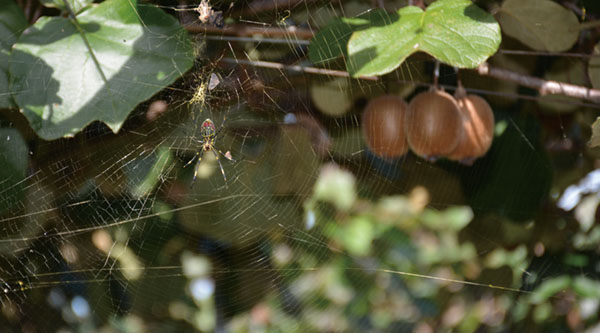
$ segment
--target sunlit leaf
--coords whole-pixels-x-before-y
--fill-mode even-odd
[[[21,9],[11,0],[2,0],[0,3],[0,108],[14,107],[14,102],[9,93],[9,84],[7,72],[9,65],[10,54],[12,46],[16,41],[18,37],[27,26],[27,22]]]
[[[573,284],[573,288],[575,292],[579,295],[583,297],[589,298],[600,299],[600,281],[590,279],[584,276],[579,276],[574,279]]]
[[[463,207],[458,206],[456,207],[452,207],[448,209],[444,212],[444,218],[446,221],[449,229],[456,230],[460,230],[464,228],[473,218],[473,212],[470,207],[463,206]]]
[[[468,224],[473,219],[473,211],[468,207],[458,207],[460,206],[450,208],[442,212],[435,211],[430,209],[423,212],[421,218],[424,223],[429,227],[436,230],[453,230],[458,231]]]
[[[325,82],[321,84],[317,83],[311,84],[310,89],[310,96],[316,108],[323,113],[330,116],[342,116],[348,112],[353,107],[353,100],[351,94],[350,85],[347,78],[338,78],[333,80]]]
[[[348,44],[348,70],[353,76],[368,75],[380,75],[390,72],[396,68],[412,53],[422,51],[449,65],[464,68],[476,67],[497,51],[501,38],[500,27],[491,15],[481,9],[468,0],[440,0],[430,5],[425,12],[414,6],[402,7],[398,12],[389,14],[382,12],[369,16],[369,25],[353,33]]]
[[[39,136],[47,140],[72,136],[94,120],[104,121],[115,133],[119,130],[128,114],[135,106],[175,80],[191,66],[193,58],[190,39],[174,18],[153,6],[138,6],[132,1],[110,0],[80,14],[76,21],[62,17],[44,17],[39,20],[23,34],[15,45],[10,61],[11,89],[15,94],[15,100]]]
[[[374,234],[372,221],[364,217],[355,217],[343,228],[343,239],[346,250],[351,254],[361,256],[369,253]]]
[[[577,40],[579,33],[579,23],[577,17],[573,12],[550,0],[505,0],[496,16],[502,27],[502,31],[506,34],[517,39],[532,49],[545,51],[556,52],[565,51],[571,48]]]
[[[575,217],[579,223],[582,231],[585,232],[589,231],[593,225],[596,219],[596,212],[598,205],[600,202],[600,196],[596,194],[592,194],[582,199],[575,209],[574,214]]]
[[[39,0],[44,6],[57,8],[64,11],[69,11],[69,7],[74,13],[78,13],[82,9],[91,4],[94,0]],[[65,5],[68,4],[68,8],[67,5]]]
[[[537,288],[535,289],[533,294],[531,295],[530,302],[534,304],[539,304],[563,290],[567,289],[571,284],[571,278],[568,276],[562,276],[560,277],[552,278],[545,281]]]
[[[210,261],[206,257],[197,255],[187,251],[182,253],[181,258],[182,270],[184,275],[188,278],[194,278],[209,275],[212,269],[212,265]]]
[[[320,175],[315,185],[314,194],[315,199],[330,203],[340,210],[347,210],[351,208],[357,198],[355,179],[352,173],[342,169],[335,165],[330,164],[323,167]]]
[[[600,118],[597,118],[592,125],[592,134],[588,144],[591,148],[600,146]]]

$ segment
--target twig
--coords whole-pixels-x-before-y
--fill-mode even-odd
[[[600,54],[591,54],[579,53],[557,52],[538,51],[518,50],[510,50],[500,49],[497,53],[514,55],[535,56],[563,57],[584,58],[589,58],[600,57]]]
[[[186,26],[187,31],[191,33],[208,33],[241,36],[252,36],[260,34],[261,35],[272,38],[283,37],[294,39],[298,39],[307,40],[312,38],[314,34],[311,30],[299,28],[292,26],[283,27],[263,26],[254,26],[243,24],[237,24],[233,25],[228,25],[224,28],[219,28],[201,25],[192,25]]]
[[[230,41],[235,42],[249,42],[260,43],[283,44],[287,45],[292,44],[307,46],[311,43],[307,40],[294,39],[286,38],[266,38],[248,37],[226,36],[222,36],[208,35],[203,38],[210,40]]]
[[[288,71],[334,76],[343,77],[350,77],[349,73],[345,71],[326,69],[296,65],[287,65],[279,63],[263,61],[255,61],[240,59],[227,58],[223,58],[221,61],[225,63],[234,64],[243,64],[252,66],[276,69]],[[376,81],[379,79],[377,76],[360,76],[359,79],[369,80]]]
[[[310,1],[304,0],[256,0],[251,2],[248,6],[239,12],[233,14],[244,15],[254,15],[261,12],[276,10],[283,10],[292,8],[301,3],[306,3]],[[316,0],[309,0],[314,1]]]
[[[497,78],[502,80],[511,81],[530,88],[537,89],[540,95],[553,95],[557,94],[584,99],[596,103],[600,103],[600,90],[555,81],[545,80],[500,68],[490,67],[486,62],[477,68],[477,72],[481,75],[485,75]]]
[[[537,101],[541,100],[542,96],[534,96],[522,94],[514,93],[501,92],[490,90],[464,87],[467,92],[481,95],[502,97],[506,98],[523,99],[533,101]],[[577,106],[590,108],[595,109],[600,109],[600,104],[591,103],[569,100],[556,100],[556,104],[557,103],[568,105],[573,105]],[[423,82],[411,80],[401,80],[397,79],[399,80],[394,80],[394,82],[422,87],[427,87],[431,88],[435,86],[430,82]],[[457,88],[457,86],[442,84],[438,84],[438,88],[439,87],[447,91],[455,91]]]
[[[595,21],[590,21],[584,22],[579,24],[579,30],[584,30],[596,28],[600,26],[600,20],[593,20]]]

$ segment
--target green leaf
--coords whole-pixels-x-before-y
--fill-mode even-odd
[[[491,15],[481,9],[468,0],[439,0],[429,6],[425,12],[414,6],[405,7],[393,14],[380,13],[369,17],[369,27],[354,32],[348,43],[348,71],[355,77],[363,75],[380,75],[390,72],[396,68],[409,56],[418,51],[426,52],[440,61],[452,66],[463,68],[477,67],[497,50],[501,41],[500,27]]]
[[[310,85],[310,93],[311,99],[318,110],[330,116],[337,117],[342,116],[352,109],[354,103],[351,93],[351,89],[349,79],[345,78],[336,78],[336,79],[322,83],[316,82]]]
[[[533,318],[534,322],[540,324],[543,322],[548,320],[552,314],[552,305],[548,303],[542,303],[534,307],[533,314]]]
[[[360,216],[352,219],[348,225],[343,230],[343,242],[346,249],[351,255],[359,256],[363,256],[369,253],[374,235],[373,225],[370,219],[366,217],[360,217]]]
[[[470,207],[466,206],[455,206],[457,207],[452,207],[440,212],[432,209],[425,210],[422,214],[421,217],[422,222],[428,227],[434,230],[449,230],[458,231],[465,227],[473,218],[473,213]]]
[[[593,54],[596,56],[590,59],[588,66],[588,74],[593,87],[596,89],[600,89],[600,43],[595,45]]]
[[[347,44],[352,33],[356,30],[366,27],[372,19],[385,14],[382,10],[377,9],[354,18],[342,18],[336,19],[322,29],[318,31],[312,39],[308,49],[309,53],[309,58],[313,63],[317,64],[329,61],[343,55],[346,56]]]
[[[577,17],[573,12],[550,0],[506,0],[502,5],[496,16],[502,27],[502,31],[507,35],[512,37],[520,41],[534,50],[557,52],[565,51],[571,48],[577,40],[579,33],[579,23]]]
[[[168,169],[168,165],[172,163],[173,157],[169,148],[161,145],[152,155],[137,159],[130,163],[124,168],[128,174],[131,195],[135,198],[139,199],[147,196],[155,189],[164,173]]]
[[[39,0],[43,5],[47,7],[57,8],[64,11],[68,12],[68,8],[65,4],[65,1],[68,3],[69,7],[74,13],[78,13],[82,9],[91,4],[93,0]]]
[[[330,203],[334,205],[339,210],[346,211],[350,209],[356,200],[357,195],[356,188],[356,181],[354,176],[351,172],[344,170],[333,164],[328,164],[323,167],[314,187],[314,199]]]
[[[575,292],[582,297],[589,298],[600,299],[600,282],[596,280],[593,280],[583,276],[579,276],[574,279],[573,284],[573,288]]]
[[[25,186],[24,181],[26,174],[29,150],[25,141],[18,130],[10,128],[0,128],[0,166],[0,178],[2,181],[2,191],[0,191],[0,213],[4,213],[11,208],[20,207],[19,202],[23,197],[23,191]]]
[[[119,130],[130,111],[138,104],[147,99],[182,75],[193,64],[193,54],[191,40],[175,19],[153,6],[138,6],[131,0],[109,0],[77,16],[77,21],[61,17],[42,18],[22,35],[14,46],[9,69],[11,76],[10,88],[15,94],[15,100],[39,136],[47,140],[72,136],[94,120],[104,121],[115,133]]]
[[[473,212],[470,207],[466,206],[458,206],[449,208],[444,211],[444,218],[446,222],[449,229],[458,231],[462,229],[471,222],[474,216]]]
[[[0,0],[0,108],[16,107],[8,91],[9,89],[8,71],[11,49],[20,34],[27,26],[27,22],[21,9],[11,0]]]
[[[539,304],[545,301],[549,298],[555,296],[557,293],[566,289],[571,285],[571,278],[568,276],[561,276],[559,277],[551,278],[543,282],[534,292],[531,296],[530,301],[533,304]]]
[[[600,117],[594,121],[594,122],[591,127],[592,127],[592,134],[590,139],[588,143],[588,145],[592,148],[600,146]]]
[[[587,233],[591,229],[594,224],[596,220],[596,212],[600,202],[600,196],[595,193],[583,198],[576,207],[574,211],[574,215],[579,224],[582,231]]]

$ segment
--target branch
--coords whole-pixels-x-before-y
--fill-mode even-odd
[[[256,0],[250,2],[247,7],[233,14],[237,16],[254,15],[258,13],[277,10],[278,11],[293,8],[302,3],[314,2],[315,0]]]
[[[486,63],[484,63],[477,68],[477,72],[481,75],[487,75],[499,79],[514,82],[524,86],[538,90],[540,95],[556,95],[558,94],[587,100],[596,103],[600,103],[600,90],[554,81],[546,80],[499,68],[491,67]]]
[[[191,33],[207,33],[220,34],[239,36],[253,36],[259,34],[268,37],[282,37],[308,40],[312,38],[314,34],[311,30],[299,28],[292,26],[283,27],[263,26],[253,26],[245,24],[241,24],[227,25],[223,28],[219,28],[197,24],[186,26],[186,30]]]
[[[274,62],[262,61],[253,61],[241,59],[223,58],[221,62],[232,64],[243,64],[258,67],[277,69],[282,70],[296,72],[308,73],[341,77],[350,77],[349,73],[345,71],[326,69],[321,68],[304,66],[296,65],[287,65],[279,63]],[[357,78],[360,79],[376,81],[380,78],[377,76],[361,76]]]
[[[499,68],[491,67],[486,62],[477,68],[478,74],[493,77],[502,80],[514,82],[524,86],[538,90],[540,96],[549,95],[563,95],[582,99],[596,103],[600,103],[600,90],[555,81],[551,81],[538,78]],[[266,37],[283,37],[289,39],[295,38],[299,40],[304,40],[311,39],[314,34],[311,30],[298,28],[293,26],[283,27],[277,27],[265,26],[263,27],[240,24],[236,24],[221,29],[212,27],[196,25],[185,27],[190,33],[205,33],[209,32],[237,36],[253,36],[257,34],[261,34]],[[336,76],[349,77],[347,72],[334,70],[330,70],[313,67],[295,66],[289,66],[277,63],[273,63],[258,61],[245,63],[253,66],[274,68],[292,71]],[[368,76],[359,78],[376,81],[376,76]],[[241,60],[235,60],[240,63],[245,62]],[[514,52],[509,50],[507,53]]]

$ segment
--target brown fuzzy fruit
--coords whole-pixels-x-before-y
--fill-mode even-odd
[[[429,160],[434,160],[441,156],[445,156],[452,152],[457,146],[462,135],[462,120],[458,105],[453,96],[443,91],[435,90],[422,93],[414,97],[409,105],[406,116],[405,128],[408,144],[415,154]]]
[[[494,132],[494,116],[491,108],[485,100],[479,96],[475,95],[469,95],[456,99],[462,115],[463,135],[461,140],[456,148],[452,153],[448,155],[449,159],[460,161],[466,161],[483,156],[489,149],[491,145]]]
[[[401,156],[407,153],[408,147],[404,131],[404,122],[407,106],[403,99],[397,96],[389,95],[384,95],[371,100],[366,107],[362,119],[362,130],[367,144],[369,148],[375,155],[386,158],[393,158]]]

